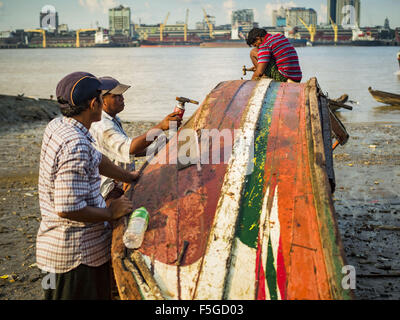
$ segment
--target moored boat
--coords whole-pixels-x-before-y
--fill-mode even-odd
[[[368,89],[368,90],[374,99],[379,102],[389,105],[400,106],[400,95],[377,90],[373,90],[370,86]]]
[[[323,95],[315,78],[305,83],[280,83],[264,79],[257,81],[242,80],[222,82],[208,95],[197,111],[144,168],[143,173],[130,195],[135,207],[145,206],[150,214],[150,223],[142,246],[133,252],[125,248],[122,239],[127,219],[121,219],[113,231],[112,262],[119,293],[122,299],[186,299],[349,299],[353,294],[342,286],[342,269],[346,262],[334,214],[332,198],[334,180],[331,133],[327,98]],[[144,263],[137,263],[138,254]]]

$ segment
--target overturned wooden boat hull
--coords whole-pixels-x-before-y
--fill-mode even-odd
[[[149,227],[139,251],[163,297],[171,299],[348,299],[352,293],[342,288],[342,268],[346,263],[334,215],[331,189],[334,185],[332,158],[332,145],[327,100],[321,93],[315,78],[303,84],[273,82],[269,80],[251,81],[231,81],[220,83],[207,97],[197,111],[146,167],[131,196],[135,207],[145,206],[151,214]],[[113,231],[112,260],[116,280],[121,299],[155,299],[139,272],[132,270],[131,252],[124,247],[122,239],[125,226],[122,219]],[[192,158],[202,160],[188,163],[163,164],[163,159],[173,159],[189,150],[197,150]],[[196,132],[195,146],[186,144],[181,138],[186,128]],[[217,129],[229,138],[211,140],[204,129]],[[219,162],[211,159],[216,150],[221,157]],[[209,145],[200,143],[209,139]],[[227,148],[231,153],[223,153]]]
[[[368,89],[373,98],[377,101],[388,105],[400,106],[400,96],[399,94],[395,94],[382,91],[374,90],[370,87]]]

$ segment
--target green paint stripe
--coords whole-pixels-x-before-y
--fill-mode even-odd
[[[266,265],[265,271],[265,275],[270,295],[271,300],[277,300],[278,298],[277,285],[277,274],[275,269],[274,260],[273,250],[271,240],[271,238],[269,238],[268,245],[268,251]]]
[[[252,248],[256,249],[259,230],[259,221],[262,209],[262,205],[264,196],[263,190],[264,186],[264,170],[266,158],[267,145],[271,124],[273,108],[275,103],[276,97],[281,84],[277,82],[271,82],[270,86],[264,99],[263,104],[258,121],[255,134],[254,149],[254,156],[253,161],[254,167],[253,171],[246,179],[246,185],[243,192],[239,211],[238,226],[236,231],[236,235],[243,243]]]

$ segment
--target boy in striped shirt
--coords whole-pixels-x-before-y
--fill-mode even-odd
[[[296,50],[286,37],[281,34],[277,34],[273,35],[266,32],[264,29],[254,28],[248,33],[247,44],[256,48],[251,51],[250,56],[255,66],[253,69],[254,73],[252,79],[253,80],[266,76],[280,82],[300,82],[302,78],[302,74]]]

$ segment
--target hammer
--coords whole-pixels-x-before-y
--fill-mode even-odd
[[[245,64],[242,69],[243,73],[243,75],[246,75],[247,74],[246,71],[253,71],[252,68],[246,68]]]
[[[176,97],[176,99],[181,105],[185,105],[183,104],[188,103],[199,104],[199,102],[194,100],[188,99],[190,98],[180,97]]]

